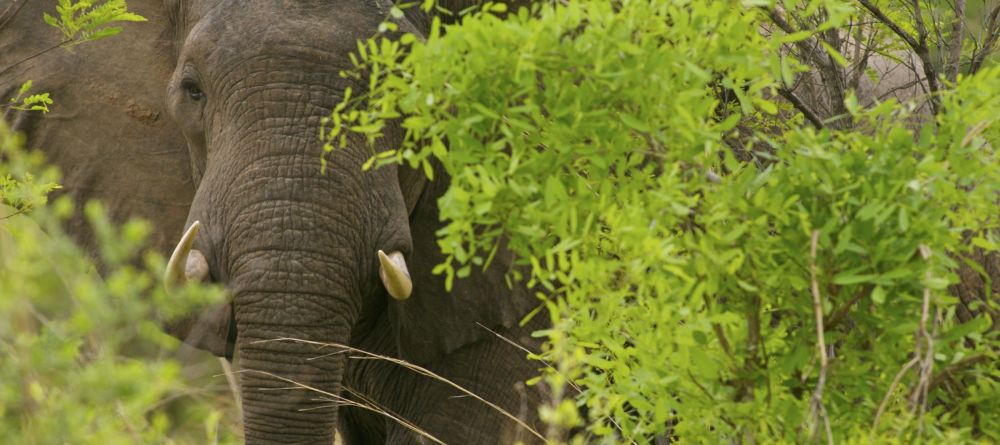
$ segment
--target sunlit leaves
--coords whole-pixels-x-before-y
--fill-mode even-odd
[[[69,46],[89,41],[97,40],[119,34],[123,29],[118,26],[109,26],[116,22],[141,22],[147,20],[143,17],[127,10],[126,0],[59,0],[56,9],[57,15],[44,14],[44,22],[58,29],[64,37],[64,45]]]
[[[10,104],[10,108],[22,111],[40,111],[44,113],[49,113],[49,107],[53,102],[48,93],[27,94],[31,91],[32,85],[32,81],[28,80],[20,88],[17,95],[9,100]]]
[[[931,296],[936,370],[980,354],[995,361],[996,334],[986,332],[984,320],[966,326],[957,321],[958,301],[949,291],[970,233],[977,247],[996,246],[1000,160],[995,152],[1000,105],[994,69],[967,79],[941,97],[945,111],[914,135],[907,104],[885,102],[866,109],[848,96],[849,130],[813,130],[783,116],[774,88],[792,82],[808,65],[779,55],[782,43],[809,37],[809,33],[768,40],[760,34],[765,10],[737,1],[648,1],[543,3],[504,19],[476,12],[445,33],[396,45],[379,40],[360,44],[356,70],[344,74],[366,88],[334,109],[323,134],[331,151],[364,142],[378,148],[370,166],[394,162],[420,169],[439,161],[450,177],[450,188],[438,202],[445,225],[438,242],[448,261],[434,269],[450,282],[485,264],[502,236],[523,266],[510,274],[536,289],[552,315],[553,328],[537,333],[550,340],[544,356],[556,370],[545,379],[557,392],[542,414],[548,423],[564,429],[577,426],[611,441],[624,439],[644,443],[667,432],[690,442],[809,442],[809,400],[817,381],[816,332],[809,270],[811,233],[818,230],[817,281],[831,359],[824,401],[835,440],[860,442],[997,436],[973,414],[998,410],[995,362],[960,369],[962,386],[933,388],[932,408],[919,418],[906,402],[916,378],[910,373],[889,395],[885,417],[873,428],[873,417],[898,371],[911,359],[925,289]],[[840,26],[855,12],[849,4],[832,1],[782,2],[790,9],[826,17],[822,30]],[[399,147],[379,147],[382,128],[399,120],[406,136]],[[565,397],[587,407],[587,420],[566,409]],[[717,91],[732,93],[733,102],[721,104]],[[755,141],[733,147],[731,138]]]
[[[100,444],[236,442],[229,425],[219,434],[219,397],[207,392],[195,393],[172,352],[179,342],[162,331],[161,323],[223,299],[219,288],[191,285],[169,296],[163,291],[160,277],[165,261],[157,255],[141,253],[152,226],[139,221],[115,226],[98,203],[85,205],[85,217],[96,238],[107,274],[101,278],[93,262],[62,230],[63,221],[74,209],[66,196],[44,205],[58,178],[54,170],[43,167],[38,152],[28,154],[21,150],[22,137],[12,134],[0,120],[0,278],[0,370],[0,435],[5,443],[67,443]]]

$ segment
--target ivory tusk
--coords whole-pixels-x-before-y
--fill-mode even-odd
[[[411,295],[412,289],[412,281],[406,266],[405,260],[401,252],[394,251],[387,255],[380,249],[378,253],[380,264],[380,268],[379,275],[388,293],[396,300],[405,300]]]
[[[201,225],[199,221],[195,221],[187,230],[175,248],[168,262],[165,273],[164,286],[169,291],[175,286],[183,284],[188,281],[202,281],[208,276],[209,270],[206,259],[200,251],[191,249]]]

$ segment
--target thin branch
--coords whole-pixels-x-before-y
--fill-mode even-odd
[[[18,210],[11,214],[4,216],[0,217],[0,220],[8,219],[21,214],[25,213],[28,209],[29,208],[23,208]]]
[[[984,62],[992,53],[1000,35],[1000,3],[998,3],[991,12],[987,21],[986,28],[987,35],[982,44],[980,51],[971,57],[969,72],[970,74],[978,72]]]
[[[905,41],[911,48],[915,49],[920,46],[916,38],[907,32],[898,24],[892,20],[879,8],[867,0],[858,0],[859,3],[875,17],[878,21],[891,29],[894,33]]]
[[[810,404],[813,422],[810,428],[812,438],[817,434],[816,427],[821,421],[825,427],[828,445],[834,443],[828,417],[823,402],[823,391],[827,375],[828,360],[823,322],[823,310],[817,275],[817,267],[816,263],[818,242],[820,234],[820,230],[813,230],[810,247],[810,266],[811,288],[816,325],[817,345],[820,363],[820,368],[816,386],[812,395]]]
[[[6,74],[7,72],[20,65],[24,63],[47,53],[51,51],[61,47],[70,41],[63,41],[30,56],[15,63],[7,67],[0,71],[0,75]]]
[[[950,378],[955,374],[969,367],[979,364],[989,358],[987,354],[977,354],[962,359],[946,367],[936,375],[934,376],[929,385],[929,389],[934,389],[942,384],[946,380]]]
[[[833,329],[837,326],[844,320],[852,307],[864,297],[870,294],[873,289],[873,286],[869,284],[860,288],[850,300],[832,313],[828,319],[824,324],[827,330]]]
[[[907,362],[897,374],[889,387],[878,408],[871,429],[876,429],[891,397],[904,375],[915,366],[920,364],[918,383],[911,393],[911,409],[916,408],[915,404],[920,401],[921,415],[925,407],[927,395],[930,383],[930,375],[933,365],[933,340],[928,334],[926,325],[929,315],[931,293],[929,287],[924,287],[920,318],[920,323],[915,334],[914,351],[911,360]],[[931,250],[922,243],[919,247],[920,254],[924,260],[930,259]],[[940,314],[939,309],[935,316],[935,323]],[[925,340],[927,344],[926,354],[923,347]],[[928,270],[925,275],[930,279],[930,271]]]
[[[784,88],[778,88],[779,94],[787,100],[811,122],[816,129],[823,129],[824,125],[819,116],[792,91]]]
[[[888,401],[903,377],[912,367],[916,365],[919,360],[919,356],[915,355],[912,359],[903,366],[894,378],[882,400],[878,408],[872,425],[872,430],[876,429],[887,405]]]
[[[918,35],[915,37],[907,32],[898,24],[888,17],[883,11],[868,0],[858,0],[858,2],[878,20],[900,37],[915,52],[921,63],[931,94],[931,107],[934,114],[938,113],[940,107],[938,94],[939,88],[936,70],[932,62],[929,49],[926,43],[927,31],[923,19],[919,0],[913,0],[914,9],[913,14],[915,19]]]
[[[946,67],[946,78],[951,82],[956,82],[959,70],[965,22],[966,0],[956,0],[955,5],[955,14],[954,21],[952,25],[951,34],[952,41],[949,45],[950,52],[948,61]]]

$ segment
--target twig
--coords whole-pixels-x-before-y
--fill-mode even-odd
[[[889,28],[898,36],[915,52],[921,63],[931,94],[931,107],[934,114],[938,113],[940,99],[937,94],[939,90],[936,70],[932,62],[929,49],[926,43],[927,32],[922,15],[919,0],[913,0],[915,21],[918,35],[915,37],[907,32],[898,24],[888,17],[883,11],[868,0],[856,0],[880,22]]]
[[[984,40],[980,51],[971,57],[969,72],[971,74],[977,72],[981,67],[985,60],[992,52],[995,45],[1000,37],[1000,3],[991,11],[985,27],[987,35]]]
[[[928,389],[932,390],[941,385],[943,381],[949,378],[956,373],[964,369],[975,365],[984,361],[989,357],[985,354],[977,354],[962,359],[950,365],[945,368],[931,379]]]
[[[21,214],[25,213],[28,209],[29,208],[22,208],[8,215],[0,217],[0,220],[8,219]]]
[[[818,129],[823,129],[824,125],[819,116],[792,91],[784,88],[778,88],[779,94],[787,100],[798,110]]]
[[[850,300],[832,313],[827,322],[824,323],[826,329],[832,329],[837,326],[844,320],[852,307],[862,298],[867,295],[869,295],[873,288],[871,284],[861,287]]]
[[[882,400],[878,408],[872,425],[872,429],[875,430],[891,396],[900,382],[902,378],[919,360],[919,356],[915,356],[903,366],[894,378]]]
[[[65,44],[71,41],[63,41],[30,56],[19,61],[7,67],[0,71],[0,75],[6,74],[7,72],[20,65],[24,63],[47,53],[51,51],[61,47]]]
[[[816,326],[817,342],[820,364],[820,370],[815,389],[811,398],[810,409],[814,423],[810,427],[812,438],[817,434],[816,427],[821,420],[825,427],[828,444],[833,445],[833,440],[831,428],[822,400],[827,373],[828,359],[825,341],[825,333],[823,325],[823,313],[822,302],[817,277],[817,267],[816,262],[818,241],[820,234],[820,230],[813,230],[810,247],[810,267],[811,289]]]
[[[926,408],[928,390],[933,368],[934,338],[928,333],[927,324],[929,315],[931,294],[930,288],[925,286],[923,290],[920,325],[918,327],[918,335],[917,342],[921,342],[921,337],[926,345],[926,349],[920,362],[918,382],[912,391],[910,397],[910,405],[912,410],[919,410],[921,416]],[[931,250],[925,245],[920,245],[919,250],[922,257],[925,261],[931,257]],[[936,331],[936,322],[940,314],[938,309],[932,322]],[[929,268],[925,274],[927,280],[931,279],[931,272]],[[920,354],[915,354],[915,357],[920,357]]]
[[[878,408],[872,426],[873,431],[876,429],[887,405],[889,399],[905,374],[917,364],[921,364],[918,383],[911,394],[911,409],[917,408],[913,405],[920,401],[921,415],[926,403],[926,396],[928,392],[930,383],[930,374],[933,368],[933,340],[927,333],[926,325],[929,315],[931,293],[929,287],[924,287],[920,323],[916,332],[913,356],[896,375]],[[923,259],[928,260],[931,255],[931,250],[926,245],[920,244],[919,251]],[[927,344],[927,350],[925,355],[923,348],[924,340]],[[940,309],[935,316],[935,322],[940,314]],[[928,270],[925,275],[930,279],[930,271]]]
[[[955,0],[954,21],[952,25],[951,34],[952,40],[949,46],[950,52],[946,68],[945,66],[946,78],[951,82],[955,82],[959,71],[965,20],[966,0]]]
[[[233,395],[236,407],[242,417],[242,404],[240,392],[238,384],[235,380],[232,367],[229,361],[223,357],[219,357],[218,359],[221,365],[227,381],[229,388]]]

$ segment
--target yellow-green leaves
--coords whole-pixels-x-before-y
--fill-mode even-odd
[[[32,81],[28,80],[20,87],[16,96],[9,99],[10,104],[10,108],[23,111],[40,111],[44,113],[50,112],[48,106],[54,102],[49,98],[49,93],[28,94],[32,88]]]
[[[138,22],[147,21],[144,17],[128,11],[125,0],[59,0],[56,9],[57,15],[44,14],[44,21],[51,26],[56,27],[64,36],[64,46],[70,46],[88,41],[97,40],[116,35],[122,31],[121,27],[108,25],[117,22]]]
[[[370,83],[364,97],[339,105],[328,122],[340,123],[325,136],[335,150],[363,135],[371,142],[373,125],[401,120],[403,143],[373,157],[373,164],[391,160],[417,169],[436,161],[450,174],[450,187],[438,202],[446,225],[437,235],[447,261],[433,269],[450,283],[487,264],[502,238],[517,256],[519,267],[509,277],[534,287],[550,312],[553,328],[537,333],[549,341],[543,357],[556,369],[543,379],[560,392],[541,414],[555,429],[579,426],[609,442],[649,443],[658,434],[693,442],[803,443],[812,441],[808,427],[811,398],[818,379],[816,320],[809,264],[815,262],[818,297],[830,358],[824,402],[835,442],[917,441],[925,431],[971,441],[976,421],[970,410],[1000,410],[1000,387],[991,381],[971,389],[937,387],[929,393],[934,407],[918,419],[902,396],[885,403],[893,419],[872,430],[873,416],[901,367],[910,361],[926,289],[931,322],[954,341],[934,343],[939,367],[997,347],[979,324],[956,329],[955,257],[969,251],[962,233],[975,233],[975,246],[995,249],[1000,168],[994,149],[999,142],[996,70],[962,80],[955,91],[942,94],[945,113],[915,136],[906,103],[886,102],[869,106],[848,93],[843,129],[807,129],[776,93],[777,86],[791,87],[812,66],[789,55],[784,42],[805,42],[817,32],[844,26],[856,10],[840,0],[784,1],[582,1],[536,3],[532,12],[501,19],[485,11],[468,14],[457,27],[438,28],[424,41],[410,37],[400,46],[364,43],[351,75]],[[767,7],[778,5],[818,21],[818,29],[766,39]],[[814,47],[831,67],[845,64],[844,55]],[[587,407],[589,419],[578,418],[560,396]],[[962,378],[996,372],[985,367],[964,369]],[[919,380],[907,378],[893,392],[911,391]],[[818,234],[815,259],[809,254],[813,231]]]

